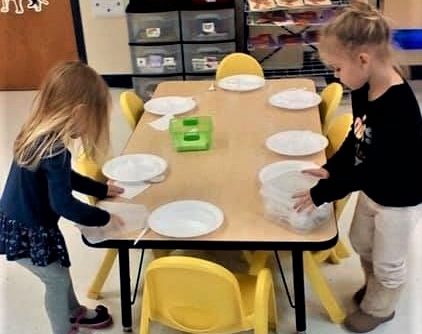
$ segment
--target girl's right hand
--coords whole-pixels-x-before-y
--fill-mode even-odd
[[[329,178],[329,173],[326,169],[322,168],[316,168],[314,169],[308,169],[302,170],[302,173],[316,177],[321,179],[325,179]]]

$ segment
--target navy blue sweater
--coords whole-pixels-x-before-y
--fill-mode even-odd
[[[330,173],[330,179],[321,180],[311,191],[312,199],[317,206],[325,202],[330,202],[343,197],[352,191],[360,190],[377,203],[384,206],[398,207],[413,206],[422,203],[422,161],[421,157],[422,149],[422,117],[416,98],[407,82],[402,84],[391,86],[383,95],[372,101],[368,100],[369,84],[352,92],[352,104],[354,123],[345,141],[337,153],[324,166]]]
[[[42,159],[36,171],[19,166],[13,161],[3,194],[0,200],[0,210],[9,218],[20,222],[29,227],[40,225],[47,227],[56,226],[61,216],[82,225],[91,226],[101,226],[108,223],[110,215],[105,211],[82,202],[73,197],[72,189],[85,194],[94,196],[101,199],[106,197],[107,191],[107,186],[77,173],[71,169],[71,153],[66,150],[51,157]]]

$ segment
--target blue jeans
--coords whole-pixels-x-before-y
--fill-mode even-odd
[[[66,334],[71,330],[71,325],[68,318],[77,311],[80,306],[74,291],[69,269],[60,265],[59,263],[55,262],[45,267],[33,265],[29,257],[15,261],[38,277],[45,284],[45,296],[44,301],[49,320],[54,334]]]

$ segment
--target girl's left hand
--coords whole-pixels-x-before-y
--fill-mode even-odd
[[[293,198],[296,199],[295,203],[293,207],[297,212],[302,212],[302,211],[307,209],[311,211],[316,208],[315,207],[309,189],[308,191],[300,192],[293,195]]]
[[[108,190],[107,191],[107,197],[115,197],[123,193],[124,191],[124,189],[113,184],[113,181],[109,181],[111,180],[107,181]]]

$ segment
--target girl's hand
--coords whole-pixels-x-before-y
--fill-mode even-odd
[[[308,191],[300,192],[293,195],[293,199],[296,199],[295,203],[293,207],[297,212],[301,212],[304,210],[312,211],[315,207],[309,190]]]
[[[114,197],[119,195],[123,193],[124,191],[124,189],[113,184],[113,181],[109,181],[111,180],[107,181],[108,190],[107,191],[107,197]]]
[[[326,169],[322,168],[316,168],[314,169],[307,169],[302,171],[302,173],[320,178],[321,179],[325,179],[329,178],[329,173]]]

